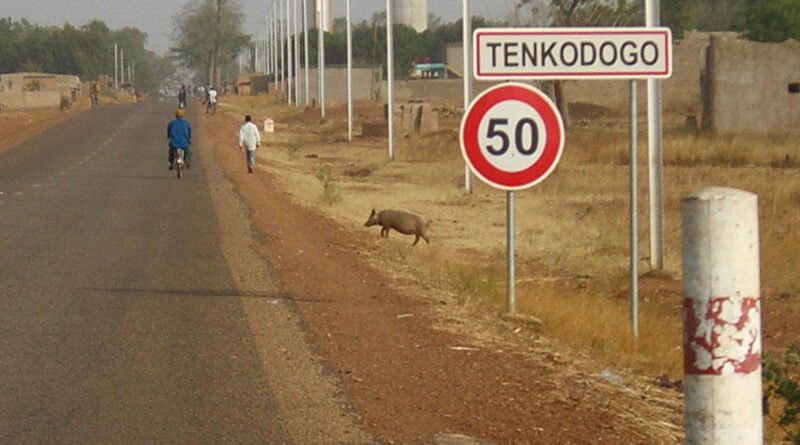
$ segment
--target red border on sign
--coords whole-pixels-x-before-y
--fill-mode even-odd
[[[582,73],[566,72],[557,70],[547,71],[536,71],[505,73],[486,73],[481,70],[480,57],[475,56],[475,76],[478,78],[496,80],[500,79],[563,78],[586,78],[603,79],[636,78],[669,78],[672,73],[671,52],[666,50],[664,68],[650,71],[609,71],[593,73],[586,72]],[[486,35],[498,36],[519,35],[537,36],[558,35],[573,35],[577,36],[588,35],[649,35],[663,38],[665,49],[670,47],[671,33],[667,30],[651,30],[645,29],[633,31],[629,30],[608,30],[589,28],[579,31],[575,30],[561,31],[544,30],[540,31],[517,31],[509,30],[497,31],[490,28],[476,30],[474,38],[474,50],[477,51],[480,46],[480,39]]]
[[[510,190],[523,189],[534,185],[548,176],[555,167],[560,157],[564,142],[563,122],[553,103],[542,93],[528,85],[509,83],[496,86],[486,91],[473,102],[464,117],[461,128],[461,137],[462,153],[473,172],[487,182],[500,188]],[[544,124],[543,134],[545,141],[542,154],[534,164],[525,170],[513,172],[498,169],[485,158],[479,143],[479,128],[482,120],[490,109],[501,102],[512,100],[524,102],[538,111]]]

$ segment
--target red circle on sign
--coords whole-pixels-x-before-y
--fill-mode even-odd
[[[518,190],[530,187],[542,181],[554,170],[560,158],[564,143],[564,129],[561,117],[552,101],[539,90],[525,84],[507,83],[490,88],[477,97],[466,112],[461,125],[461,141],[462,155],[475,174],[490,185],[506,190]],[[541,155],[531,166],[519,171],[508,171],[497,167],[488,160],[479,142],[479,131],[482,122],[492,108],[505,101],[518,101],[530,106],[539,113],[544,127],[540,129],[544,142]]]

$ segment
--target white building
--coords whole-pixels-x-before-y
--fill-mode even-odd
[[[422,32],[428,29],[428,9],[427,0],[395,0],[393,3],[393,19],[396,24],[404,24],[410,26],[418,32]]]

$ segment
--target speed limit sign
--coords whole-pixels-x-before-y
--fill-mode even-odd
[[[470,105],[464,116],[461,126],[461,143],[462,155],[474,174],[490,185],[500,189],[511,191],[528,188],[544,180],[555,168],[561,156],[564,144],[564,128],[562,119],[554,103],[538,89],[519,83],[506,83],[491,88],[479,95]]]

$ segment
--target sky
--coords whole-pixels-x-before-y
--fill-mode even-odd
[[[189,0],[0,0],[0,17],[9,17],[15,20],[26,18],[29,22],[41,25],[61,25],[68,23],[80,27],[95,18],[102,20],[112,29],[117,29],[127,26],[135,27],[148,33],[148,48],[162,54],[169,48],[172,29],[172,19]],[[243,6],[246,16],[245,31],[254,34],[261,29],[267,9],[273,0],[238,0]],[[510,13],[513,0],[471,0],[472,13],[495,19],[506,18]],[[462,0],[428,0],[429,12],[441,17],[445,22],[451,22],[461,17]],[[353,20],[358,21],[371,18],[373,14],[385,10],[386,0],[352,0]],[[345,0],[333,0],[335,17],[343,17],[345,13]]]

